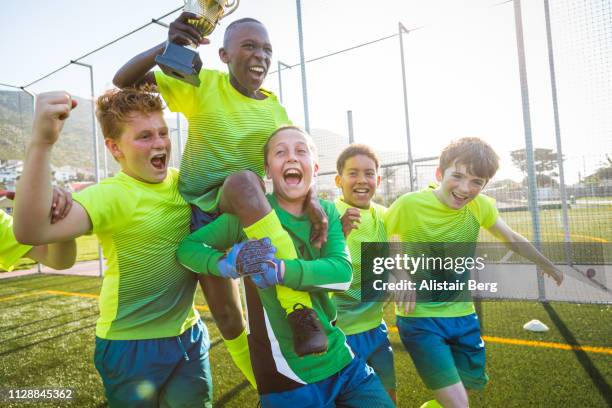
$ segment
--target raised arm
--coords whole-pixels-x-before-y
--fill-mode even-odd
[[[114,85],[120,88],[149,84],[156,85],[154,73],[151,71],[155,65],[155,56],[162,54],[166,45],[166,41],[146,51],[139,54],[131,59],[118,70],[113,79]],[[195,14],[184,12],[174,21],[170,24],[168,34],[168,41],[172,42],[179,45],[200,44],[209,44],[208,39],[202,38],[200,34],[194,27],[186,22],[190,19],[200,19]]]
[[[524,237],[513,230],[498,216],[495,224],[488,228],[488,231],[501,241],[510,249],[514,252],[530,260],[540,267],[542,271],[556,281],[557,285],[561,284],[563,280],[563,272],[558,269],[551,261],[542,254]]]
[[[68,241],[91,230],[91,222],[85,210],[77,203],[73,204],[65,218],[52,224],[49,210],[52,206],[53,190],[51,179],[50,159],[53,146],[57,141],[64,124],[72,109],[76,108],[76,103],[67,92],[58,91],[40,94],[37,98],[32,139],[27,149],[23,173],[18,184],[15,204],[14,223],[13,228],[18,241],[31,245],[41,245],[49,243]]]

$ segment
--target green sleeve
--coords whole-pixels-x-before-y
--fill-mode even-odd
[[[202,98],[210,79],[210,77],[213,72],[205,69],[201,69],[199,76],[202,83],[199,88],[169,76],[160,71],[154,71],[156,82],[160,92],[169,109],[173,112],[181,112],[188,118],[197,112],[199,102]]]
[[[224,254],[226,250],[233,246],[234,244],[243,240],[242,229],[239,220],[236,216],[229,214],[222,214],[211,223],[199,229],[188,236],[182,241],[177,250],[177,256],[180,263],[187,268],[196,273],[220,276],[217,264],[220,259]]]
[[[295,290],[313,292],[342,292],[348,289],[352,281],[352,267],[341,225],[339,214],[332,203],[322,202],[323,208],[328,215],[329,225],[327,241],[321,249],[321,255],[319,259],[307,261],[299,259],[291,260],[285,260],[285,270],[284,285]]]
[[[481,194],[477,198],[480,212],[479,219],[481,226],[487,229],[495,224],[499,215],[499,213],[496,207],[495,200],[491,197],[486,196]]]

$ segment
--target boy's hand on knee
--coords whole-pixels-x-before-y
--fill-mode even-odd
[[[314,188],[309,189],[309,196],[305,203],[305,210],[311,222],[312,226],[310,239],[314,247],[321,248],[327,240],[329,222],[326,214],[322,208],[319,201]]]
[[[218,265],[221,276],[227,278],[235,279],[244,276],[263,273],[263,269],[265,262],[275,260],[276,249],[268,238],[264,238],[259,240],[251,240],[236,244],[231,249],[227,254],[219,260]]]

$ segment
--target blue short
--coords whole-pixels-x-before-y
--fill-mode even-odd
[[[354,358],[348,365],[337,373],[324,380],[309,384],[289,391],[260,395],[262,408],[276,407],[283,408],[289,407],[312,408],[350,407],[359,408],[391,408],[395,406],[378,378],[374,373],[371,367],[367,366],[360,358]]]
[[[193,232],[207,225],[216,219],[221,213],[218,211],[214,213],[205,212],[198,207],[192,204],[191,207],[192,212],[191,214],[190,231]]]
[[[396,390],[396,381],[394,367],[393,351],[388,338],[388,329],[384,322],[377,327],[367,331],[346,336],[347,342],[355,354],[373,368],[375,372],[379,377],[384,387],[392,390]]]
[[[411,357],[422,380],[429,389],[435,390],[461,382],[466,388],[482,390],[488,381],[488,377],[485,371],[485,351],[484,342],[481,336],[479,320],[476,313],[460,317],[439,317],[435,318],[419,317],[407,317],[397,316],[396,322],[401,340]]]
[[[96,337],[94,360],[95,366],[101,376],[105,389],[105,393],[110,407],[212,407],[212,380],[209,362],[209,344],[208,331],[200,319],[196,324],[177,337],[142,340],[109,340]]]

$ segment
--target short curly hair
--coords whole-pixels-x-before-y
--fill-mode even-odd
[[[454,164],[459,164],[464,165],[469,173],[475,176],[490,180],[496,173],[499,167],[499,157],[490,145],[481,139],[476,137],[465,137],[454,141],[444,148],[439,159],[439,167],[442,173],[448,168]]]
[[[111,89],[107,91],[98,98],[96,104],[96,115],[100,124],[104,137],[116,140],[120,137],[124,130],[124,125],[130,120],[132,115],[136,113],[149,114],[163,112],[164,106],[160,97],[155,88],[150,86],[137,88]]]
[[[366,156],[374,162],[376,170],[378,171],[380,163],[379,158],[377,154],[370,146],[364,144],[354,143],[344,149],[340,154],[337,159],[336,164],[337,173],[341,175],[344,169],[347,160],[353,157],[360,155]]]

